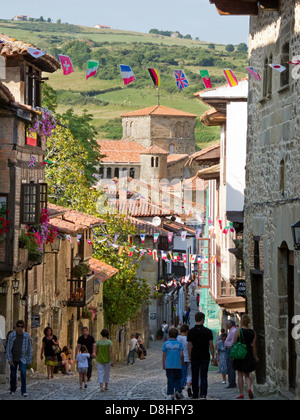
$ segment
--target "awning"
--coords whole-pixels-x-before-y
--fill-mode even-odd
[[[93,271],[95,275],[95,280],[97,280],[103,283],[112,277],[119,272],[119,270],[101,261],[94,258],[89,259],[89,265],[91,269],[91,271]]]
[[[207,180],[218,179],[220,176],[220,164],[218,164],[198,171],[196,176],[199,178]]]

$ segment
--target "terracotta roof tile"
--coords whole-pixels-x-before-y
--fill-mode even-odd
[[[157,146],[153,145],[148,148],[143,152],[141,153],[144,154],[158,154],[169,155],[169,153],[161,148]]]
[[[55,205],[50,203],[48,205],[48,209],[50,216],[50,221],[51,225],[57,227],[60,232],[65,233],[76,233],[83,230],[88,229],[93,226],[102,224],[106,223],[102,219],[89,215],[85,213]]]
[[[99,281],[103,282],[109,279],[119,272],[119,270],[109,265],[102,261],[98,260],[92,257],[89,261],[89,265],[91,269],[95,274],[95,279]]]
[[[142,116],[168,116],[187,117],[192,117],[196,119],[197,115],[167,107],[159,105],[149,107],[138,110],[121,115],[121,117]]]
[[[40,70],[52,73],[59,69],[61,66],[59,62],[55,58],[50,55],[46,54],[39,58],[35,58],[30,55],[27,48],[39,48],[32,44],[26,43],[7,36],[0,33],[0,41],[2,41],[0,44],[0,55],[7,57],[23,55],[26,61],[30,62],[40,69]]]
[[[167,159],[167,163],[169,164],[183,160],[188,158],[189,156],[186,154],[172,154],[174,155],[169,155]]]
[[[140,154],[144,152],[146,149],[145,147],[134,141],[122,140],[98,140],[97,142],[100,147],[100,151],[102,155],[106,155],[101,160],[101,162],[106,163],[140,163]]]

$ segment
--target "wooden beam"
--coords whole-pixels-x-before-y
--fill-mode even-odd
[[[211,3],[215,5],[220,15],[257,15],[258,13],[258,7],[257,2],[246,1],[226,0],[210,0]]]

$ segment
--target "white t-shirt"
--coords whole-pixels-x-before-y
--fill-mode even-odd
[[[133,351],[134,350],[137,343],[137,339],[133,338],[130,340],[130,342],[129,347],[130,345],[130,351]]]
[[[77,363],[78,363],[77,367],[80,368],[88,368],[88,359],[90,358],[90,354],[88,353],[79,353],[76,358]]]
[[[189,362],[188,344],[187,340],[187,336],[184,336],[178,335],[177,340],[181,342],[183,346],[184,363],[185,362]]]

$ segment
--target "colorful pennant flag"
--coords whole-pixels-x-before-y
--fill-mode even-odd
[[[71,60],[69,56],[61,55],[59,55],[59,57],[62,67],[63,73],[64,75],[68,75],[74,72],[74,69]]]
[[[227,81],[230,87],[233,87],[238,85],[238,82],[236,77],[231,69],[223,69],[224,74]]]
[[[45,55],[46,53],[46,51],[41,51],[41,50],[29,47],[28,46],[27,50],[30,55],[35,58],[39,58]]]
[[[184,241],[186,240],[187,232],[188,231],[182,231],[181,234],[181,240]]]
[[[99,64],[99,62],[95,61],[88,60],[88,66],[86,76],[86,80],[87,80],[91,77],[96,75]]]
[[[251,67],[246,67],[246,69],[250,75],[252,75],[256,80],[261,81],[261,77],[257,71],[256,72],[255,68],[250,66]]]
[[[154,243],[156,243],[158,239],[159,235],[159,233],[154,233]]]
[[[212,88],[211,82],[209,74],[207,70],[200,70],[200,74],[203,80],[205,87],[206,88]]]
[[[168,235],[168,242],[171,243],[173,238],[173,232],[169,232]]]
[[[124,250],[124,246],[120,246],[118,251],[118,255],[121,256],[122,255]]]
[[[158,71],[156,69],[152,68],[148,68],[149,73],[154,84],[154,86],[160,87],[161,85],[160,77]]]
[[[124,85],[127,85],[131,83],[136,80],[134,75],[132,71],[130,66],[126,65],[120,65],[121,74],[123,79]]]
[[[188,80],[187,80],[185,75],[183,71],[181,70],[175,70],[174,73],[177,85],[178,90],[181,90],[189,86]]]
[[[300,60],[295,60],[287,62],[288,64],[299,65],[300,65]]]
[[[145,243],[146,234],[141,234],[140,237],[143,244]]]
[[[41,166],[50,165],[53,163],[52,161],[48,160],[44,160],[41,164]]]
[[[270,67],[277,71],[281,73],[282,72],[286,70],[286,67],[279,64],[269,64]]]
[[[220,229],[222,230],[222,220],[220,219],[218,220]]]
[[[196,239],[198,240],[200,238],[202,231],[203,230],[199,229],[197,230],[196,231]]]

